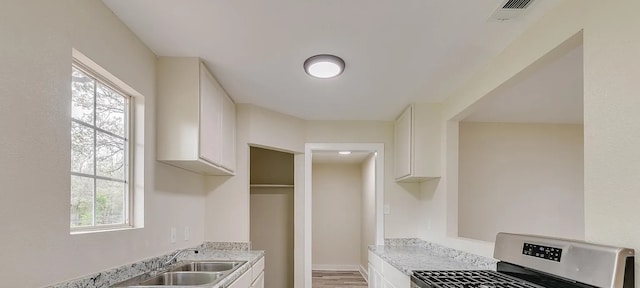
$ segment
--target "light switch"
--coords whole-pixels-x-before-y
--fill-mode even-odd
[[[176,228],[174,227],[172,227],[170,231],[170,243],[176,243],[177,233]]]
[[[386,216],[386,214],[390,214],[390,206],[389,204],[385,204],[384,207],[384,212],[383,212]]]

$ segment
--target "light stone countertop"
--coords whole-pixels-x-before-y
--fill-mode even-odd
[[[257,263],[265,255],[264,251],[256,250],[248,250],[248,243],[236,242],[206,242],[196,247],[200,253],[187,252],[183,253],[177,258],[177,262],[181,262],[195,260],[223,260],[248,261],[214,285],[204,286],[170,286],[173,287],[196,287],[219,288],[226,288],[245,272],[249,270],[253,264]],[[177,251],[174,252],[121,266],[110,270],[103,271],[77,279],[46,287],[49,288],[107,288],[126,280],[145,274],[144,279],[153,278],[158,272],[179,264],[174,264],[167,266],[163,264],[174,255]]]
[[[369,246],[369,250],[380,258],[407,275],[412,275],[412,270],[495,270],[497,260],[480,256],[473,254],[417,239],[387,239],[384,246],[380,246],[373,245]]]

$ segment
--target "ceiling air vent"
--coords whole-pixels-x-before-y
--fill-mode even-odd
[[[502,7],[502,9],[526,9],[532,1],[533,0],[508,0]]]
[[[525,13],[534,1],[535,0],[504,0],[501,4],[494,12],[491,16],[489,20],[492,21],[505,21],[514,19]]]

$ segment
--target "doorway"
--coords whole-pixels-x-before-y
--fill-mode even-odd
[[[305,277],[305,287],[312,287],[311,275],[313,268],[337,270],[357,270],[366,278],[367,245],[382,245],[384,241],[382,206],[383,208],[384,166],[384,144],[378,143],[307,143],[305,151],[304,200],[305,228],[305,263],[304,267]],[[348,173],[366,176],[350,180],[344,177],[339,181],[351,181],[353,187],[358,185],[359,200],[370,194],[369,201],[361,200],[358,204],[358,220],[368,218],[367,223],[356,225],[359,230],[356,244],[358,252],[351,255],[352,260],[348,264],[325,262],[332,260],[323,259],[319,262],[313,260],[315,247],[312,239],[320,241],[313,232],[317,233],[314,208],[318,209],[320,203],[314,203],[315,200],[326,202],[330,201],[331,195],[314,196],[314,188],[335,193],[342,193],[338,191],[331,191],[332,179],[322,179],[324,187],[316,185],[317,175],[314,175],[314,165],[318,159],[334,158],[332,164],[321,164],[319,171],[325,176]],[[348,161],[337,153],[341,151],[350,151],[356,158],[361,157],[359,164],[351,163],[351,167],[339,161]],[[331,207],[326,210],[320,211],[324,221],[331,218]],[[351,200],[344,198],[338,201],[354,201],[354,195],[350,195]],[[352,215],[354,211],[341,211]],[[363,213],[371,215],[369,217],[362,217]],[[362,227],[370,227],[369,232]],[[356,233],[350,233],[353,239]],[[340,196],[334,193],[334,197]],[[332,231],[324,231],[330,234]]]

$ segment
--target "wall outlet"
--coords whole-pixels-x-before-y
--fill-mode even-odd
[[[184,241],[188,241],[190,237],[190,230],[189,226],[185,226],[184,231]]]
[[[172,227],[170,231],[170,243],[176,243],[177,233],[176,228],[174,227]]]

